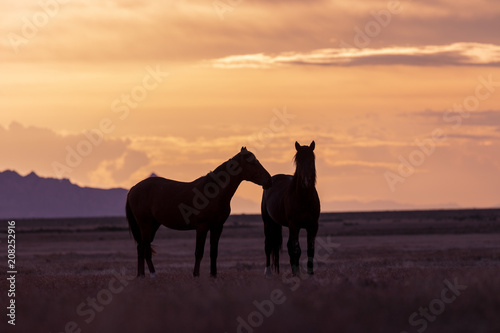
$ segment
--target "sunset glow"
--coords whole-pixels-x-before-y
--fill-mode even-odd
[[[55,0],[49,1],[26,0],[1,2],[0,49],[0,171],[11,169],[25,175],[33,171],[44,177],[67,178],[83,187],[130,187],[153,172],[166,178],[188,181],[205,174],[237,153],[242,146],[248,147],[271,174],[293,172],[294,143],[308,144],[315,139],[318,189],[324,211],[344,210],[347,203],[379,202],[380,209],[401,205],[417,208],[462,207],[500,207],[500,2],[491,0],[469,1],[356,1],[260,1],[166,1],[147,3],[140,1]],[[234,212],[258,213],[262,189],[248,182],[237,191]]]

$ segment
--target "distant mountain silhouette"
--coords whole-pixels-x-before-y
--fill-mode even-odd
[[[356,200],[340,200],[336,201],[321,201],[321,212],[360,212],[383,211],[403,211],[414,210],[437,209],[461,209],[464,208],[455,203],[447,203],[435,205],[425,205],[420,206],[406,203],[402,203],[388,200],[377,200],[364,202]],[[237,214],[242,213],[251,214],[260,213],[260,202],[255,202],[251,200],[239,198],[235,196],[232,201],[232,213]]]
[[[72,183],[67,179],[44,178],[37,175],[33,172],[23,177],[14,171],[8,170],[0,173],[0,219],[30,218],[86,217],[125,216],[125,203],[128,190],[123,188],[105,189],[82,187]],[[235,196],[232,201],[232,214],[238,214],[260,213],[260,203]],[[148,177],[158,177],[154,172]]]
[[[260,214],[260,202],[258,202],[235,195],[232,199],[231,202],[231,214]],[[257,200],[261,198],[256,198]]]
[[[0,218],[6,219],[25,218],[84,217],[124,216],[126,195],[128,190],[121,188],[107,189],[98,189],[80,186],[73,184],[67,179],[43,178],[38,176],[33,172],[24,177],[13,171],[8,170],[0,173]]]
[[[463,207],[455,203],[446,203],[435,205],[417,205],[386,200],[377,200],[365,202],[354,200],[339,201],[334,201],[322,202],[322,211],[335,212],[382,211],[392,211],[411,210],[434,209],[459,209]]]
[[[72,183],[67,179],[43,178],[38,176],[33,172],[23,177],[14,171],[8,170],[0,173],[0,219],[35,218],[81,217],[125,216],[125,201],[128,190],[123,188],[105,189],[82,187]],[[433,206],[421,206],[381,200],[366,202],[353,200],[349,201],[322,201],[322,212],[375,211],[409,210],[428,209],[454,209],[463,208],[456,204],[452,203]],[[231,205],[233,214],[260,214],[260,197],[254,201],[235,196]],[[149,177],[157,177],[156,173],[152,173]]]

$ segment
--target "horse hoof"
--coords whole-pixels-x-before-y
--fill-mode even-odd
[[[154,279],[155,278],[157,277],[156,273],[150,273],[150,278]]]
[[[309,276],[310,275],[314,275],[314,272],[312,271],[308,271]]]
[[[265,277],[271,277],[272,273],[270,267],[266,267],[264,273]]]
[[[210,278],[214,278],[213,279],[217,278],[217,275],[215,274],[210,274]]]

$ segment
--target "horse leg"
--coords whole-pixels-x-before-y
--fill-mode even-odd
[[[155,278],[156,277],[155,270],[154,266],[152,262],[152,250],[151,245],[150,243],[146,243],[144,247],[144,256],[149,269],[151,278]]]
[[[220,227],[213,227],[210,231],[210,249],[211,267],[211,271],[210,273],[211,277],[216,277],[217,273],[217,266],[218,246],[219,241],[223,228],[222,224]]]
[[[294,227],[289,227],[289,238],[287,244],[288,251],[293,275],[297,275],[299,272],[299,262],[301,251],[299,241],[299,229]]]
[[[144,265],[145,253],[144,248],[144,244],[141,242],[137,244],[138,262],[138,270],[137,277],[144,277],[145,275],[144,269],[145,269]]]
[[[308,259],[307,264],[307,270],[308,274],[312,275],[314,274],[313,270],[313,266],[315,250],[315,240],[318,228],[318,227],[317,223],[315,226],[307,229],[307,247],[308,245],[307,252]]]
[[[151,278],[155,278],[156,277],[155,270],[152,260],[152,255],[154,252],[152,249],[151,245],[152,241],[153,243],[154,237],[160,225],[158,222],[154,221],[152,224],[151,234],[149,238],[149,242],[145,242],[144,252],[144,256],[149,269]]]
[[[195,265],[193,273],[194,278],[199,276],[200,266],[201,261],[203,257],[206,238],[208,231],[208,229],[197,229],[196,232],[196,239],[195,260]]]
[[[271,268],[271,260],[270,260],[272,249],[271,230],[270,232],[271,227],[270,223],[272,223],[272,221],[270,221],[270,216],[268,216],[263,210],[262,215],[264,222],[265,244],[265,253],[266,257],[265,276],[267,276],[268,277],[272,275]],[[279,273],[279,262],[278,263],[277,261],[276,266]]]
[[[271,254],[271,250],[272,248],[270,243],[268,239],[268,236],[265,230],[265,248],[266,260],[266,264],[264,274],[268,277],[272,275],[271,266],[271,259],[270,261]]]

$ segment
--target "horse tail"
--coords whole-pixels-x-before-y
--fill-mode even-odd
[[[128,199],[127,198],[126,207],[126,216],[128,221],[129,227],[129,231],[132,235],[137,244],[141,243],[142,237],[141,232],[139,226],[130,206]],[[156,252],[154,248],[150,243],[149,245],[149,251],[150,251],[152,255],[156,255]]]
[[[279,255],[282,248],[282,226],[274,221],[269,214],[266,209],[265,200],[263,200],[261,208],[262,210],[262,216],[264,223],[265,238],[265,242],[266,252],[269,251],[270,253],[271,265],[274,270],[279,274]]]
[[[129,231],[132,235],[137,243],[140,243],[141,239],[141,232],[139,226],[131,209],[128,199],[127,198],[126,207],[126,216],[128,221],[129,227]]]

